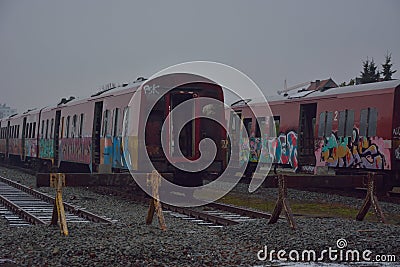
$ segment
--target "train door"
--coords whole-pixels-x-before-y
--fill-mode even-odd
[[[21,160],[24,161],[25,161],[26,155],[25,143],[25,139],[27,136],[28,129],[27,128],[27,120],[26,116],[23,120],[22,136],[21,141]]]
[[[300,111],[298,139],[298,159],[299,163],[307,165],[309,164],[314,165],[315,163],[314,148],[315,150],[314,141],[314,133],[316,117],[317,103],[310,104],[300,104]]]
[[[97,169],[97,168],[100,163],[100,137],[101,127],[102,117],[103,105],[103,101],[100,101],[95,103],[94,112],[93,126],[92,133],[92,162],[91,171],[96,173]]]
[[[10,136],[9,132],[10,126],[10,121],[8,121],[6,130],[6,134],[5,139],[6,137],[6,146],[5,157],[8,158],[9,156],[9,142]]]
[[[54,139],[53,143],[54,159],[54,165],[58,166],[59,160],[59,148],[60,130],[61,111],[62,110],[57,110],[59,111],[56,111],[55,121],[54,128]]]
[[[169,151],[172,158],[176,158],[179,162],[179,148],[183,156],[189,159],[195,159],[199,156],[199,152],[197,150],[199,137],[195,134],[200,132],[196,130],[196,122],[199,120],[193,120],[187,123],[179,133],[176,123],[180,121],[181,116],[194,118],[196,113],[196,106],[195,104],[191,110],[185,110],[185,114],[174,113],[174,118],[170,114],[170,119],[168,123],[169,132]],[[172,110],[180,104],[190,99],[197,97],[197,94],[187,92],[183,93],[171,93],[170,96],[169,106],[167,110]]]

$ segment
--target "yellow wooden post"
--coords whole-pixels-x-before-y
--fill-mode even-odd
[[[162,211],[161,203],[159,199],[159,187],[161,183],[161,178],[159,173],[155,170],[148,176],[147,182],[151,184],[152,188],[152,199],[150,200],[150,204],[146,220],[146,224],[151,224],[153,219],[154,212],[156,212],[158,217],[159,223],[161,230],[166,230],[166,226],[164,218]]]
[[[51,221],[50,225],[57,225],[57,221],[58,222],[60,227],[60,232],[65,236],[69,235],[68,234],[68,230],[66,220],[62,197],[62,187],[65,186],[65,175],[62,173],[51,173],[50,176],[50,187],[56,188],[56,195],[55,202],[53,208],[53,212]]]

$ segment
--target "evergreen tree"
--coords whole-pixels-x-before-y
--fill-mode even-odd
[[[398,70],[392,70],[392,66],[393,64],[391,62],[391,53],[387,52],[385,58],[385,62],[386,63],[382,64],[382,72],[383,80],[386,81],[391,80],[392,78],[392,74],[393,74]]]
[[[368,58],[367,59],[366,61],[363,61],[363,71],[361,72],[360,83],[363,84],[367,83],[371,83],[379,81],[380,77],[380,74],[378,70],[377,72],[377,67],[373,59],[370,62]]]
[[[377,66],[376,66],[374,61],[373,58],[372,59],[369,66],[369,74],[372,80],[372,82],[378,82],[380,79],[380,73],[378,69],[377,71]]]

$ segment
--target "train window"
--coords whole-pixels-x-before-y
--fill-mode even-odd
[[[366,136],[367,134],[366,130],[367,132],[368,109],[362,109],[361,112],[360,117],[360,121],[359,132],[360,136]]]
[[[243,123],[249,137],[251,136],[252,120],[252,118],[245,118],[243,121]]]
[[[113,132],[113,136],[116,137],[119,133],[118,124],[120,109],[118,108],[117,107],[114,111],[114,119]]]
[[[103,125],[102,136],[105,137],[106,137],[108,128],[109,114],[110,113],[109,110],[105,110],[104,112],[103,121]]]
[[[72,121],[72,125],[71,136],[73,139],[76,135],[76,129],[77,121],[77,117],[76,113],[73,117]]]
[[[326,117],[326,121],[325,136],[331,136],[332,132],[332,126],[333,112],[327,112]]]
[[[52,117],[51,122],[50,130],[50,134],[49,138],[52,139],[53,137],[53,130],[54,124],[54,120]]]
[[[280,132],[280,116],[273,116],[275,129],[275,136],[278,136]]]
[[[368,125],[368,137],[376,136],[377,122],[377,112],[376,108],[369,108]]]
[[[49,119],[47,119],[46,122],[46,128],[45,135],[45,139],[48,139],[49,123]]]
[[[36,126],[36,122],[33,123],[32,137],[33,138],[35,138]]]
[[[258,117],[256,121],[256,130],[255,137],[262,137],[262,134],[266,133],[265,132],[265,124],[266,120],[265,117]]]
[[[18,125],[17,128],[17,138],[19,138],[19,133],[20,125]]]
[[[346,120],[347,110],[344,110],[339,112],[339,122],[337,136],[340,137],[344,137],[345,132]]]
[[[84,115],[82,112],[80,115],[80,120],[79,133],[79,137],[82,137],[82,133],[84,120]]]
[[[44,120],[42,120],[41,123],[41,139],[45,138],[44,137]]]
[[[240,120],[242,115],[241,111],[233,111],[231,112],[230,121],[230,128],[233,134],[234,133],[237,131],[239,125],[240,125],[238,120]],[[236,114],[237,116],[233,115]]]
[[[64,137],[64,117],[61,118],[61,124],[60,122],[61,127],[59,127],[59,132],[60,130],[59,135],[60,137]]]
[[[31,138],[32,136],[32,128],[33,124],[31,123],[29,123],[29,127],[28,138]]]
[[[326,112],[321,112],[323,113],[320,113],[319,121],[318,136],[319,137],[324,137],[325,130],[326,118]]]
[[[66,138],[69,138],[70,134],[70,116],[67,116],[66,123]]]
[[[354,110],[347,110],[346,119],[345,136],[351,136],[353,131],[354,123]]]

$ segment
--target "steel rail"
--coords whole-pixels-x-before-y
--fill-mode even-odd
[[[235,213],[253,218],[265,218],[269,219],[271,216],[271,214],[266,212],[258,211],[246,208],[236,206],[217,202],[213,202],[206,205],[206,206],[221,210]]]
[[[55,203],[55,198],[52,197],[46,194],[40,192],[34,189],[13,181],[2,176],[0,176],[0,181],[1,181],[24,192],[29,194],[46,202],[53,204]],[[74,206],[70,204],[64,202],[64,209],[69,212],[73,214],[93,222],[100,223],[112,224],[113,222],[114,221],[99,216],[87,211]]]
[[[230,219],[228,219],[214,215],[191,209],[183,207],[178,207],[163,203],[162,206],[163,207],[168,210],[176,212],[193,217],[197,219],[199,219],[214,223],[215,224],[221,225],[225,226],[238,224],[238,222]]]
[[[0,196],[0,201],[3,205],[21,218],[28,222],[32,224],[38,225],[42,224],[46,224],[44,221],[25,210],[8,199],[1,195]]]
[[[225,226],[238,224],[238,222],[230,219],[225,218],[199,211],[187,208],[188,207],[179,207],[171,205],[164,203],[161,204],[163,209],[193,217],[194,218],[199,219],[219,225]],[[126,193],[113,189],[105,187],[97,187],[101,192],[115,195],[129,199],[135,201],[141,202],[145,204],[148,204],[150,200],[150,197],[144,196],[140,196]]]

